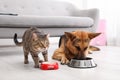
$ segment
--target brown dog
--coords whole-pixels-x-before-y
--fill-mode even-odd
[[[53,59],[60,60],[62,64],[67,64],[72,58],[81,59],[85,59],[87,54],[90,52],[88,51],[94,51],[99,50],[99,48],[91,46],[89,46],[90,40],[94,38],[100,34],[101,33],[90,33],[82,31],[75,31],[73,32],[65,32],[65,34],[60,38],[59,47],[60,48],[56,49],[52,57]]]

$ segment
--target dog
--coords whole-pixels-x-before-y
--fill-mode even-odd
[[[102,33],[94,33],[82,31],[75,31],[71,32],[65,32],[63,36],[62,35],[59,41],[59,48],[55,50],[53,54],[52,59],[59,60],[61,61],[61,64],[68,64],[69,62],[72,58],[79,59],[79,60],[81,59],[85,59],[88,53],[90,53],[92,51],[99,51],[100,49],[96,47],[92,46],[89,45],[89,44],[91,40],[92,39],[96,37]]]

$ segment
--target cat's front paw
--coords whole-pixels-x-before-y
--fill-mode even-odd
[[[29,61],[24,61],[24,64],[29,64]]]
[[[45,62],[43,60],[39,60],[39,63]]]
[[[34,68],[39,68],[39,65],[35,65]]]

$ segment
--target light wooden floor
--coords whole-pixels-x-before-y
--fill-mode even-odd
[[[0,80],[120,80],[120,47],[113,47],[107,46],[109,47],[100,46],[101,50],[102,51],[97,52],[93,52],[95,53],[88,55],[93,58],[95,62],[98,66],[94,68],[82,69],[71,68],[66,65],[63,65],[59,64],[59,69],[57,70],[48,70],[46,71],[39,69],[32,68],[34,64],[32,59],[30,55],[29,57],[30,63],[28,64],[23,64],[23,52],[22,47],[0,47]],[[58,46],[57,43],[53,44],[53,42],[50,46],[49,51],[49,61],[54,61],[56,60],[52,60],[51,57],[54,51],[57,47]],[[41,53],[40,56],[42,59]]]

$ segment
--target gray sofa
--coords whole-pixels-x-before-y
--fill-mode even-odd
[[[84,30],[88,31],[95,32],[96,29],[98,24],[99,18],[99,10],[97,9],[92,9],[80,10],[75,6],[71,3],[55,0],[0,0],[0,38],[13,38],[15,32],[16,33],[17,33],[20,38],[23,35],[24,31],[30,27],[39,27],[37,28],[45,32],[50,34],[52,36],[59,36],[63,34],[64,32],[68,31],[72,31],[80,29],[80,30]]]

